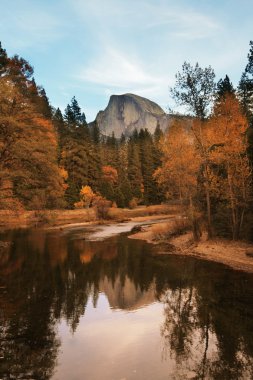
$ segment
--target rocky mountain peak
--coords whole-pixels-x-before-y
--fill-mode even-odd
[[[168,127],[169,121],[169,115],[166,114],[161,107],[152,101],[134,94],[127,93],[122,95],[112,95],[105,110],[98,113],[96,120],[98,126],[102,134],[110,136],[114,131],[115,137],[119,138],[123,133],[127,136],[131,135],[136,128],[139,132],[140,128],[147,128],[153,134],[158,124],[159,124],[162,130],[164,130]]]

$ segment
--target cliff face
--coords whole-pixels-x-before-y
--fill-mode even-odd
[[[170,121],[170,117],[162,109],[162,108],[155,103],[145,98],[132,94],[126,94],[122,95],[111,95],[108,105],[104,111],[100,111],[97,116],[96,119],[97,124],[102,134],[108,136],[113,132],[118,139],[122,133],[128,136],[132,134],[135,128],[139,131],[142,128],[147,128],[153,134],[159,122],[159,124],[162,130],[166,130]]]

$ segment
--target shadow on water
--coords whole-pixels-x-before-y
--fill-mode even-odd
[[[89,242],[76,232],[64,235],[60,233],[48,233],[38,230],[18,230],[5,233],[0,238],[13,243],[0,254],[0,379],[51,379],[57,366],[61,343],[57,328],[61,321],[65,321],[74,335],[78,333],[78,326],[88,307],[96,307],[101,293],[106,296],[111,310],[130,312],[141,308],[145,311],[148,305],[158,302],[162,307],[162,322],[159,326],[161,346],[160,363],[170,362],[166,371],[170,379],[253,379],[253,275],[233,271],[222,265],[177,256],[153,255],[155,248],[141,241],[131,240],[124,235],[113,237],[104,241]],[[146,355],[146,365],[152,366],[152,359]],[[157,373],[157,379],[164,379],[164,366],[161,376]],[[139,379],[143,377],[130,377],[126,379]]]

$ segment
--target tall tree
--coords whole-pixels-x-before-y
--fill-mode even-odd
[[[248,143],[245,137],[245,133],[248,127],[247,120],[241,111],[238,100],[232,94],[227,94],[223,103],[217,105],[211,118],[208,123],[207,134],[207,138],[211,147],[209,156],[212,163],[223,167],[222,175],[216,173],[215,189],[218,194],[219,198],[226,200],[231,214],[232,238],[239,239],[244,221],[245,213],[250,201],[251,170],[248,157],[246,153]]]
[[[14,57],[9,59],[5,67],[5,72],[0,79],[1,83],[0,102],[0,162],[1,182],[0,186],[3,185],[2,178],[7,178],[10,183],[13,190],[13,196],[18,198],[23,205],[28,208],[53,208],[62,206],[62,200],[64,189],[64,182],[57,164],[57,142],[56,135],[50,120],[45,119],[37,108],[35,103],[31,101],[29,90],[30,88],[30,75],[32,71],[28,63],[21,58]]]
[[[5,74],[6,70],[6,67],[8,63],[8,59],[7,55],[6,50],[2,48],[2,45],[0,41],[0,77]]]
[[[250,50],[248,54],[248,61],[239,83],[238,89],[238,93],[240,101],[242,105],[244,112],[247,117],[250,124],[252,124],[253,120],[253,41],[250,41]]]
[[[156,184],[153,175],[155,168],[154,158],[153,151],[153,140],[151,135],[147,129],[141,129],[139,133],[139,140],[138,142],[140,154],[141,169],[143,181],[143,192],[144,202],[147,204],[158,203],[157,197],[157,193]]]
[[[130,140],[128,144],[128,179],[130,183],[131,188],[131,192],[133,196],[139,199],[141,199],[143,194],[143,180],[141,170],[141,166],[139,148],[137,144],[135,143],[134,136],[130,139]]]
[[[189,217],[192,224],[193,235],[195,240],[198,240],[200,236],[200,232],[198,220],[198,216],[194,202],[197,193],[198,173],[200,164],[198,154],[196,150],[191,130],[187,124],[182,120],[178,120],[171,126],[169,130],[162,139],[160,143],[162,154],[162,165],[155,171],[154,176],[160,186],[162,185],[166,192],[167,199],[179,199],[183,205],[183,201],[187,201],[189,205]]]
[[[224,97],[228,94],[235,94],[235,90],[232,83],[229,78],[227,74],[224,79],[220,79],[217,84],[216,95],[217,102],[218,101],[224,99]]]
[[[185,61],[182,67],[182,71],[176,74],[176,81],[175,86],[171,90],[172,97],[173,97],[177,104],[185,106],[189,109],[188,110],[201,119],[206,118],[210,110],[210,107],[213,101],[215,89],[215,84],[214,80],[215,76],[214,70],[210,66],[206,68],[202,69],[197,62],[194,67]]]

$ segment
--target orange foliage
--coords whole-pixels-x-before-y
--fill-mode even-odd
[[[161,184],[166,186],[168,199],[174,196],[179,196],[180,199],[192,195],[196,189],[197,183],[197,173],[199,165],[191,131],[187,130],[184,123],[177,121],[169,130],[160,143],[160,146],[163,153],[162,166],[156,170],[154,175],[160,185]]]
[[[213,117],[209,120],[206,134],[210,145],[210,159],[213,164],[219,165],[224,171],[224,175],[216,175],[216,190],[218,195],[223,199],[227,200],[231,211],[232,229],[234,239],[238,239],[243,221],[245,209],[250,199],[251,170],[248,158],[246,154],[247,144],[245,133],[248,127],[246,118],[242,113],[238,100],[233,96],[228,96],[215,108]]]
[[[89,208],[91,205],[93,200],[95,199],[96,195],[91,188],[92,187],[85,185],[87,186],[83,186],[80,191],[80,196],[81,200],[75,204],[75,207],[81,208],[80,207],[82,203],[84,207]]]
[[[106,181],[111,183],[113,184],[117,183],[118,179],[118,174],[117,170],[113,167],[108,165],[109,166],[103,166],[102,169],[103,177]]]
[[[51,121],[43,117],[36,108],[36,104],[19,89],[15,82],[8,76],[0,78],[0,173],[13,183],[15,196],[27,209],[55,208],[64,206],[63,196],[66,186],[63,179],[60,175],[57,163],[57,141],[56,134]],[[5,206],[11,209],[15,197],[10,196],[7,201]]]

